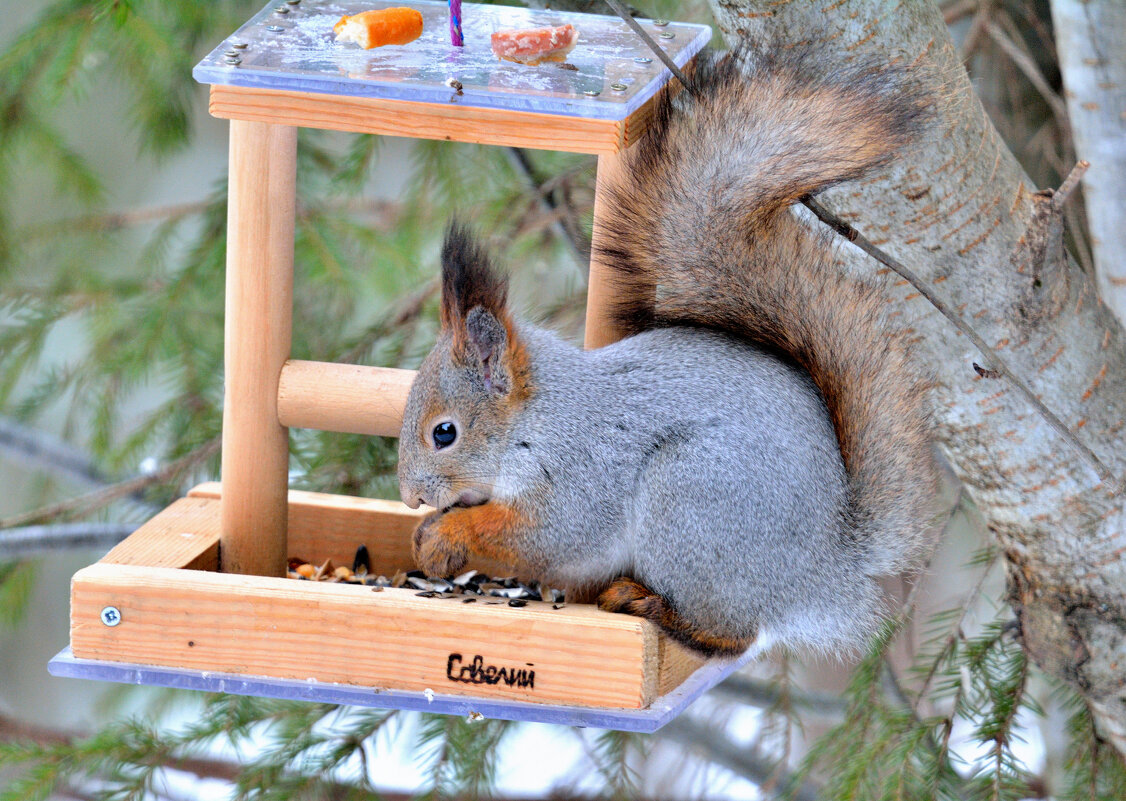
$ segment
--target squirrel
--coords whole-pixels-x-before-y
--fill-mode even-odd
[[[883,597],[876,578],[907,567],[924,545],[937,484],[923,379],[912,361],[905,335],[887,328],[879,292],[835,268],[828,235],[814,233],[789,208],[803,197],[885,166],[918,136],[930,103],[908,67],[860,64],[828,74],[808,51],[744,44],[723,56],[703,53],[685,91],[658,101],[651,125],[611,185],[599,259],[618,284],[615,318],[629,335],[606,347],[586,351],[516,317],[507,306],[507,282],[465,225],[451,223],[443,245],[439,338],[421,365],[406,402],[399,451],[400,496],[409,507],[434,506],[413,534],[417,566],[436,576],[457,573],[473,555],[497,560],[557,586],[587,589],[602,609],[648,618],[677,641],[706,656],[730,656],[777,643],[829,652],[855,650],[878,625]]]

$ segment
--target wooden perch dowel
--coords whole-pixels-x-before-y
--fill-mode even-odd
[[[315,429],[347,433],[398,437],[402,422],[403,410],[416,371],[399,369],[295,360],[288,360],[282,369],[278,388],[277,413],[280,424],[287,427]]]

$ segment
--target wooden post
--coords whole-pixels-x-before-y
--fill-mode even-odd
[[[600,263],[596,254],[605,232],[600,222],[606,211],[607,187],[623,167],[624,151],[613,154],[603,154],[598,157],[592,235],[593,252],[589,272],[586,314],[585,347],[589,349],[601,347],[622,338],[624,333],[611,319],[611,311],[616,288],[610,280],[607,268]]]
[[[229,192],[225,329],[225,380],[222,453],[221,568],[224,572],[274,576],[285,576],[287,522],[288,430],[279,424],[277,410],[279,375],[291,349],[291,335],[297,128],[232,119],[230,130]]]

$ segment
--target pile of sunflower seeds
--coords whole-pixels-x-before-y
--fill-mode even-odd
[[[452,577],[427,576],[422,570],[399,571],[390,577],[373,574],[368,549],[361,545],[357,551],[351,567],[334,565],[330,559],[318,566],[299,558],[290,558],[288,576],[295,579],[366,585],[378,592],[386,588],[415,588],[417,597],[459,599],[464,603],[474,603],[480,600],[487,604],[507,604],[514,607],[524,607],[530,600],[551,602],[556,610],[565,605],[564,591],[545,586],[535,581],[523,582],[513,577],[491,577],[474,569]]]

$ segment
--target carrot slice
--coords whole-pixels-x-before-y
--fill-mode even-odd
[[[366,49],[387,45],[403,45],[413,41],[421,35],[423,28],[423,15],[415,9],[404,7],[394,7],[385,9],[365,11],[351,16],[343,16],[333,29],[337,40],[343,42],[353,42]]]
[[[575,46],[579,32],[569,23],[561,26],[526,29],[510,29],[497,31],[492,34],[491,43],[494,54],[501,59],[531,65],[535,65],[545,61],[563,61]]]

